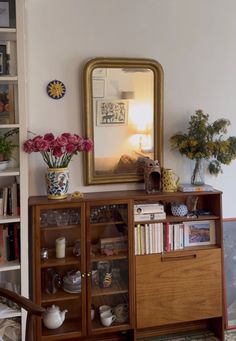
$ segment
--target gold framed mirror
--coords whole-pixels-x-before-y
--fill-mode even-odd
[[[151,59],[111,58],[95,58],[88,61],[83,68],[83,90],[85,135],[94,141],[94,148],[92,152],[85,154],[85,179],[86,185],[99,184],[139,182],[143,180],[143,165],[146,158],[157,159],[162,167],[163,160],[163,71],[161,65],[156,61]]]

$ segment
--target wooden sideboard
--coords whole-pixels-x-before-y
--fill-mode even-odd
[[[36,303],[48,308],[53,304],[68,310],[65,320],[59,328],[50,330],[44,327],[42,320],[38,319],[36,325],[38,340],[137,340],[142,337],[207,329],[213,331],[222,341],[224,328],[223,301],[222,226],[221,191],[184,193],[180,192],[147,195],[144,191],[117,191],[115,192],[87,193],[81,199],[49,200],[45,197],[31,197],[29,201],[31,219],[30,217],[31,248],[30,252],[32,280],[32,297]],[[189,221],[214,223],[214,243],[204,243],[166,252],[136,255],[135,246],[136,241],[135,226],[140,225],[161,223],[164,230],[167,223],[180,224]],[[159,203],[165,207],[166,218],[161,220],[134,221],[134,207],[136,203],[147,204]],[[178,217],[171,215],[169,207],[172,202],[185,203],[189,196],[198,196],[198,210],[201,215],[188,217]],[[113,309],[113,313],[126,308],[126,313],[117,316],[117,320],[108,327],[102,324],[99,314],[100,305],[108,305]],[[66,244],[65,258],[60,259],[56,258],[55,239],[65,236]],[[67,282],[68,276],[75,272],[81,276],[81,286],[70,287]],[[49,272],[61,278],[60,285],[55,284],[54,291],[47,287]],[[73,251],[75,242],[79,240],[80,247],[79,254],[75,255]],[[49,258],[41,259],[42,248],[47,248]],[[95,318],[91,320],[91,308],[95,310]],[[68,217],[62,222],[63,214]],[[118,243],[114,248],[112,243]],[[102,245],[108,245],[105,249]]]

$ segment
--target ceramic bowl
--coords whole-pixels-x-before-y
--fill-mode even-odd
[[[7,169],[8,165],[9,165],[9,161],[0,161],[0,171],[2,171],[6,169]]]

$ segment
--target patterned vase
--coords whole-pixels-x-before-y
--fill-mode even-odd
[[[47,194],[49,199],[63,199],[67,197],[68,188],[69,184],[69,172],[68,168],[48,168],[46,175],[45,175],[47,187]]]

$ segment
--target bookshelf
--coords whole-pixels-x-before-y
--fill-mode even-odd
[[[16,181],[19,185],[20,193],[20,213],[10,215],[0,216],[0,225],[6,227],[10,224],[16,224],[20,229],[20,259],[10,261],[2,259],[0,265],[0,285],[6,286],[12,283],[15,289],[17,287],[22,295],[28,297],[29,288],[28,279],[28,179],[28,166],[27,155],[21,152],[21,147],[22,143],[27,137],[26,115],[27,115],[26,101],[25,74],[25,30],[24,26],[25,4],[25,0],[15,0],[15,11],[16,27],[6,27],[0,28],[0,45],[5,45],[9,44],[10,50],[9,74],[0,74],[0,92],[4,89],[10,89],[14,91],[11,98],[9,93],[10,114],[4,112],[0,112],[0,131],[4,132],[15,128],[19,128],[19,133],[14,141],[18,146],[14,152],[14,158],[9,164],[7,169],[0,171],[0,188],[7,187]],[[26,314],[23,310],[21,311],[9,309],[2,314],[0,314],[0,318],[21,317],[21,329],[22,339],[24,339],[25,331]]]

